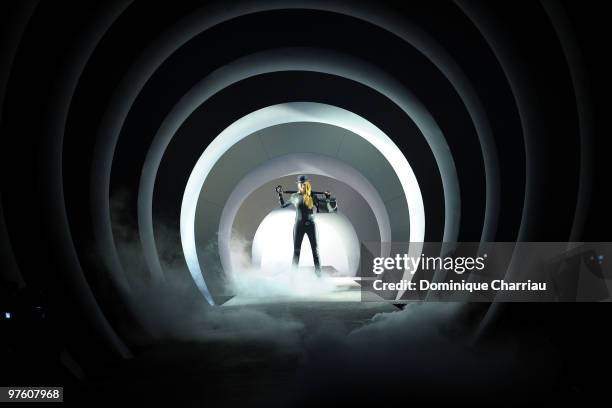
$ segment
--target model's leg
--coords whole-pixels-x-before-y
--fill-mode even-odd
[[[312,252],[316,275],[319,276],[321,275],[320,261],[319,256],[318,238],[317,229],[315,223],[311,223],[306,232],[307,232],[311,247]]]
[[[299,259],[301,248],[302,243],[305,232],[303,226],[299,223],[295,223],[293,233],[294,250],[292,264],[294,268],[298,268],[297,267],[299,263]]]

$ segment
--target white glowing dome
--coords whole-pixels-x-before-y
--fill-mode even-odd
[[[331,266],[336,270],[339,276],[355,276],[359,265],[360,249],[357,235],[350,221],[340,213],[318,213],[314,215],[318,234],[320,263],[322,267]],[[290,270],[293,254],[293,230],[295,215],[295,209],[290,207],[285,209],[279,208],[274,210],[265,217],[256,231],[252,247],[252,261],[254,266],[269,271],[277,271]],[[299,263],[300,266],[314,266],[309,239],[305,234],[302,244]]]

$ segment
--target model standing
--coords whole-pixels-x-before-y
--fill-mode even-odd
[[[293,231],[293,240],[294,246],[293,259],[292,263],[294,267],[298,266],[301,247],[304,235],[307,235],[310,242],[316,274],[320,277],[321,271],[320,264],[317,229],[314,217],[314,210],[321,213],[321,209],[325,212],[337,212],[336,200],[331,198],[331,194],[328,190],[323,193],[313,192],[311,182],[306,175],[300,175],[296,181],[298,190],[294,192],[284,192],[281,186],[276,187],[281,207],[286,207],[294,204],[296,211],[295,221]],[[283,197],[283,193],[291,193],[291,196],[286,203]],[[318,195],[325,195],[324,199],[319,198]]]

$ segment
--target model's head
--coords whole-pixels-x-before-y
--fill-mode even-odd
[[[304,194],[306,190],[308,184],[309,187],[310,185],[310,181],[307,175],[299,175],[297,178],[296,182],[299,193]]]
[[[306,182],[301,182],[297,184],[297,188],[300,194],[305,194],[307,189],[311,189],[311,182],[309,181],[304,181]]]

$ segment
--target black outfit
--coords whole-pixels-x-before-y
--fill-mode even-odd
[[[308,208],[304,202],[304,198],[302,194],[298,193],[293,193],[287,202],[284,201],[282,194],[279,194],[279,201],[282,208],[292,205],[296,206],[296,214],[293,235],[294,247],[293,260],[292,262],[294,266],[298,266],[299,257],[304,234],[308,235],[312,251],[316,274],[320,277],[320,264],[317,231],[314,219],[313,213],[316,208],[319,212],[319,206],[326,205],[328,211],[333,212],[333,209],[330,204],[329,199],[324,200],[320,200],[316,195],[312,195],[314,205],[312,209]]]

